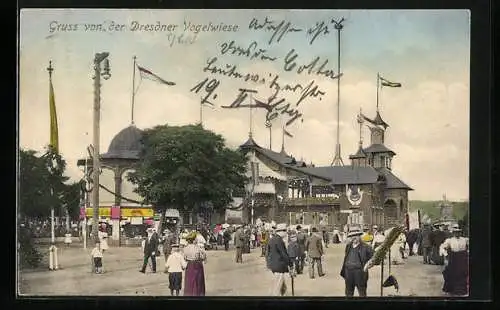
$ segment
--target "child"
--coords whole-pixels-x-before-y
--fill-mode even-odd
[[[169,256],[165,264],[165,272],[169,272],[169,286],[172,296],[174,296],[174,290],[175,292],[175,296],[179,296],[179,291],[181,290],[182,278],[182,271],[186,268],[187,264],[185,260],[183,255],[179,251],[179,245],[175,243],[172,247],[172,252]]]
[[[102,267],[102,263],[103,253],[101,249],[100,242],[96,242],[95,246],[91,253],[91,256],[93,260],[94,272],[99,274],[103,273]]]

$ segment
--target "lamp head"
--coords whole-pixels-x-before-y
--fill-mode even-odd
[[[99,64],[110,55],[109,54],[108,52],[103,52],[101,53],[96,53],[95,56],[94,62],[95,64]]]
[[[104,60],[104,66],[102,75],[105,80],[107,80],[111,77],[110,68],[109,59],[107,58],[105,59]]]

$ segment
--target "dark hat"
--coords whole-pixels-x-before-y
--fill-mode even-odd
[[[390,275],[389,276],[384,282],[382,286],[384,287],[388,287],[395,286],[393,287],[397,290],[395,291],[399,291],[399,285],[397,280],[394,276]]]
[[[313,227],[312,230],[312,232],[318,232],[318,229],[315,227]]]
[[[174,248],[179,248],[179,244],[172,244],[171,247]]]
[[[296,228],[296,230],[300,230],[302,228],[301,225],[297,225]]]

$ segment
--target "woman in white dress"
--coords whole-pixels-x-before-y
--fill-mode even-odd
[[[468,263],[469,239],[461,236],[461,230],[458,224],[454,224],[451,229],[453,236],[445,240],[440,247],[440,252],[445,258],[445,267],[443,271],[444,282],[443,289],[444,292],[453,296],[464,296],[468,295],[469,287],[468,279],[469,273],[469,265]]]
[[[107,243],[108,235],[105,229],[106,228],[101,228],[98,233],[98,237],[100,241],[100,247],[102,251],[103,252],[109,249],[108,242]]]

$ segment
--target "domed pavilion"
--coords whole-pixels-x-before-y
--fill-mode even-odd
[[[154,215],[151,206],[145,206],[141,204],[141,197],[133,192],[134,185],[126,179],[125,172],[130,171],[139,158],[141,147],[142,130],[132,125],[121,130],[112,140],[106,153],[100,155],[101,165],[102,171],[100,176],[99,209],[99,216],[101,220],[107,222],[112,228],[112,243],[119,243],[120,237],[120,226],[129,223],[133,225],[141,225],[152,222]],[[93,208],[86,208],[86,214],[87,218],[92,218],[93,214]],[[81,167],[85,165],[85,159],[80,159],[77,164]],[[91,207],[91,201],[92,193],[89,193],[89,203],[88,207]],[[88,159],[88,167],[92,167],[92,160]]]

